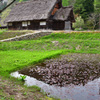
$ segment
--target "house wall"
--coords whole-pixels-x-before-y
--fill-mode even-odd
[[[8,22],[8,29],[11,30],[21,30],[22,28],[22,22],[11,22],[12,24],[10,27]]]
[[[65,30],[71,30],[72,29],[71,24],[71,22],[69,21],[65,21]]]
[[[40,20],[42,21],[30,21],[30,25],[24,26],[22,26],[22,22],[14,22],[13,21],[12,26],[8,26],[8,29],[13,30],[24,30],[24,29],[28,30],[32,30],[45,29],[59,30],[68,30],[72,28],[71,25],[71,21],[70,23],[63,21],[54,21],[50,20],[52,21]],[[46,22],[46,25],[40,25],[40,22]],[[28,22],[28,21],[27,20],[27,22]]]
[[[13,30],[22,30],[26,29],[29,30],[27,29],[32,30],[45,29],[48,27],[48,22],[45,21],[47,20],[40,20],[42,21],[25,21],[26,22],[27,22],[27,26],[23,26],[22,23],[23,25],[24,20],[23,22],[12,22],[12,25],[10,27],[8,22],[8,29]],[[46,22],[46,25],[40,25],[40,22]],[[28,25],[28,22],[30,22],[30,25]]]
[[[55,30],[64,30],[65,26],[65,22],[63,21],[53,21],[52,29]]]

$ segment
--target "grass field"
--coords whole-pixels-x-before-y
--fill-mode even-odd
[[[70,33],[65,34],[61,33],[52,33],[51,35],[45,36],[36,40],[29,40],[19,41],[5,42],[1,42],[0,45],[0,74],[2,74],[4,72],[9,73],[13,71],[15,71],[24,67],[29,66],[27,65],[37,63],[45,59],[52,57],[56,55],[61,54],[66,51],[67,54],[67,52],[76,53],[95,53],[100,54],[100,33],[74,33],[68,34]]]
[[[16,50],[22,50],[26,51],[24,50],[33,51],[45,51],[60,50],[67,50],[68,52],[87,53],[100,53],[100,33],[70,33],[72,34],[68,33],[67,34],[59,33],[52,33],[51,35],[45,36],[39,39],[35,40],[28,40],[20,41],[6,42],[0,43],[0,49],[1,51]]]
[[[1,42],[0,45],[0,74],[2,74],[4,72],[9,73],[13,71],[15,71],[24,67],[28,66],[30,64],[34,64],[44,60],[45,59],[52,57],[55,57],[56,55],[69,52],[74,53],[95,53],[100,54],[100,33],[70,33],[72,34],[66,33],[68,34],[60,33],[52,33],[51,35],[45,36],[36,40],[29,40],[19,41],[5,42]]]
[[[10,74],[11,72],[19,70],[30,65],[38,63],[44,61],[45,59],[49,59],[53,57],[57,57],[58,55],[70,53],[91,53],[100,54],[100,33],[64,33],[52,33],[51,35],[45,36],[36,40],[26,40],[20,41],[4,42],[0,42],[0,77],[10,78]],[[2,35],[3,33],[2,31],[0,34]],[[40,99],[35,99],[38,100]],[[48,98],[47,100],[49,100]],[[51,98],[50,100],[52,100]]]
[[[17,50],[13,50],[11,51],[0,51],[0,75],[5,76],[3,75],[8,76],[9,76],[9,74],[13,71],[15,71],[23,68],[24,67],[28,66],[32,64],[37,64],[35,63],[41,62],[46,59],[48,59],[54,57],[63,53],[63,50],[51,51],[47,52],[49,51],[39,52],[41,51],[37,52],[39,51],[27,51]]]
[[[7,31],[3,29],[1,30],[0,31],[0,36],[5,32]]]

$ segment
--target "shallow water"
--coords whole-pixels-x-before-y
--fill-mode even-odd
[[[100,78],[96,79],[93,81],[88,82],[88,83],[83,86],[84,85],[75,85],[71,84],[66,86],[67,87],[63,87],[52,85],[47,84],[41,81],[39,81],[36,79],[32,77],[28,76],[27,76],[25,80],[25,85],[30,86],[36,85],[40,87],[42,92],[42,90],[47,93],[48,96],[51,96],[59,98],[62,100],[68,99],[71,100],[100,100]],[[15,72],[10,74],[12,75],[10,76],[17,77],[15,78],[20,77],[20,75],[23,75],[18,73],[20,72]]]
[[[100,100],[100,54],[69,54],[67,55],[62,55],[61,57],[54,59],[47,60],[44,62],[40,64],[34,65],[32,65],[24,69],[17,72],[12,73],[11,75],[15,77],[20,77],[20,75],[27,75],[25,83],[25,85],[30,86],[36,85],[40,87],[42,92],[42,90],[47,93],[48,96],[52,96],[58,98],[59,98],[62,100],[67,100],[65,99],[72,100]]]

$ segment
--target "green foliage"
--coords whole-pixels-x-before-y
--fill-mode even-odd
[[[31,88],[33,88],[38,91],[41,91],[41,88],[35,85],[30,87]]]
[[[97,20],[98,24],[98,28],[100,29],[100,0],[94,0],[94,8],[95,12],[93,12],[99,16],[99,18],[97,19],[98,21]]]
[[[18,3],[25,1],[29,1],[27,0],[18,0],[20,2]]]
[[[100,14],[100,0],[94,0],[94,7],[95,13],[96,13]]]
[[[90,33],[86,32],[88,33],[66,33],[68,34],[60,33],[52,33],[51,35],[45,36],[37,40],[28,40],[22,41],[4,42],[0,42],[0,75],[8,75],[13,71],[15,71],[23,68],[27,66],[41,62],[46,59],[47,59],[58,56],[58,55],[69,52],[76,53],[99,53],[100,55],[100,33]],[[52,41],[58,41],[58,44],[53,43]],[[79,50],[77,50],[77,47],[79,44],[80,46]]]
[[[85,21],[87,19],[89,14],[91,14],[94,10],[94,0],[76,0],[76,1],[74,5],[74,11],[75,13],[81,15],[79,16],[83,16],[82,17]]]
[[[0,75],[6,76],[7,75],[8,77],[9,73],[12,73],[10,72],[15,71],[19,69],[21,69],[26,66],[33,64],[38,63],[46,59],[48,59],[54,57],[63,53],[63,50],[49,51],[44,51],[46,52],[42,51],[28,51],[20,50],[22,51],[18,50],[19,51],[15,50],[11,50],[13,51],[0,51]]]
[[[85,24],[84,25],[84,21],[81,16],[80,16],[76,18],[76,22],[74,24],[73,22],[73,27],[76,28],[80,29],[80,30],[84,28]]]
[[[4,23],[4,22],[6,18],[9,14],[11,10],[9,7],[8,9],[6,9],[3,13],[2,11],[0,23],[2,25],[6,25],[6,23]]]
[[[3,30],[0,30],[0,35],[1,35],[8,30],[4,29],[1,29]]]
[[[62,0],[63,7],[64,6],[68,6],[68,0]]]
[[[87,20],[86,24],[86,28],[90,30],[93,30],[93,25],[91,21],[92,20]]]
[[[98,24],[99,23],[98,19],[99,21],[99,15],[95,13],[92,13],[89,17],[86,23],[88,24],[86,25],[88,29],[90,29],[94,30]]]
[[[26,75],[20,75],[20,76],[19,80],[24,81],[25,81],[26,77]]]
[[[22,41],[4,42],[0,42],[0,75],[8,77],[11,72],[19,70],[31,65],[42,62],[46,59],[48,59],[59,56],[59,55],[68,53],[96,53],[100,54],[100,33],[91,33],[85,32],[87,33],[65,33],[67,34],[61,33],[52,33],[51,35],[45,36],[37,40],[28,40]],[[52,41],[58,41],[58,44],[53,43]],[[25,77],[22,77],[22,79],[23,81]],[[77,48],[78,46],[78,50]]]

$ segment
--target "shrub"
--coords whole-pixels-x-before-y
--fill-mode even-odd
[[[81,16],[80,16],[76,18],[76,23],[73,24],[73,26],[75,29],[79,29],[79,30],[83,29],[85,25],[84,26],[84,21]]]

